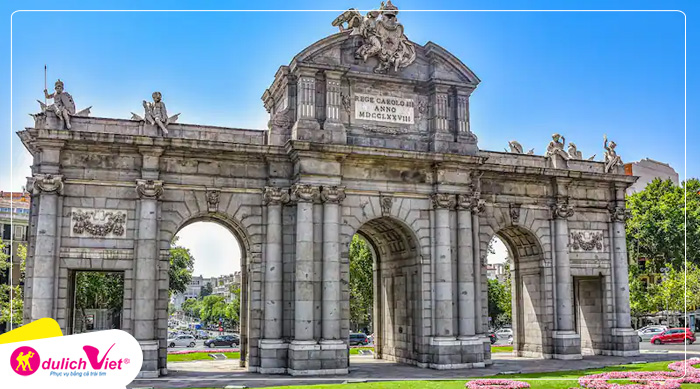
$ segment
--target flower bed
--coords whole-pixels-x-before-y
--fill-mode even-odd
[[[465,386],[470,389],[511,389],[530,388],[529,384],[525,382],[501,379],[480,379],[467,382]]]

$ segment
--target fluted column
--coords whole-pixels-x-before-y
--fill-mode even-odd
[[[332,186],[323,188],[321,192],[321,199],[323,203],[323,268],[322,275],[323,279],[322,314],[322,338],[324,342],[332,341],[341,342],[340,326],[341,320],[340,300],[341,296],[340,273],[340,250],[339,243],[340,203],[345,199],[345,192],[344,187]]]
[[[37,223],[34,254],[32,262],[31,299],[31,305],[26,307],[30,312],[30,317],[32,321],[47,317],[53,317],[54,301],[56,258],[56,238],[58,234],[57,224],[58,208],[58,198],[63,189],[63,175],[37,174],[33,178],[33,182],[31,190],[33,196],[39,196],[39,209],[36,222]]]
[[[434,335],[437,337],[454,337],[453,324],[453,296],[452,285],[453,281],[452,272],[451,240],[450,221],[450,209],[455,206],[455,195],[444,193],[438,193],[433,195],[433,202],[435,209],[435,245],[436,249],[435,268],[435,280],[434,284],[435,298],[435,327]]]
[[[573,215],[574,211],[569,205],[566,200],[560,200],[553,206],[552,210],[554,221],[554,236],[555,256],[556,260],[555,264],[557,317],[556,318],[556,327],[557,331],[574,331],[573,298],[572,280],[570,266],[568,242],[568,225],[567,218]]]
[[[475,292],[473,251],[472,244],[471,196],[461,194],[457,196],[457,236],[458,240],[457,245],[457,276],[458,298],[458,334],[460,338],[475,336],[475,312],[473,308],[476,296]]]
[[[283,314],[283,277],[282,254],[282,205],[289,201],[289,190],[277,187],[266,187],[264,192],[263,199],[267,207],[267,227],[265,253],[265,284],[264,333],[262,337],[266,340],[281,340],[282,336]]]
[[[313,305],[314,301],[313,286],[313,204],[319,197],[319,188],[308,184],[296,184],[292,189],[292,199],[297,202],[296,233],[295,274],[294,288],[295,292],[294,317],[294,341],[313,342]]]

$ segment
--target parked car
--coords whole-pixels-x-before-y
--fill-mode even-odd
[[[350,346],[361,345],[367,345],[369,344],[369,340],[367,336],[363,333],[351,333],[349,336],[349,344]]]
[[[672,328],[665,331],[661,334],[653,336],[650,341],[653,345],[654,344],[658,345],[666,343],[683,343],[690,344],[694,343],[696,339],[694,333],[688,328]]]
[[[495,333],[494,332],[490,332],[489,335],[490,343],[493,344],[497,342],[497,337]]]
[[[195,343],[196,339],[191,335],[177,335],[167,340],[168,347],[195,347]]]
[[[367,336],[370,343],[374,343],[374,336],[375,336],[373,332],[372,334],[371,334]]]
[[[637,331],[639,338],[640,342],[644,341],[648,341],[656,335],[660,335],[668,329],[667,327],[663,326],[649,326],[640,329]]]
[[[513,337],[513,332],[512,328],[501,328],[495,332],[496,337],[499,339],[512,339]]]
[[[214,347],[225,346],[232,347],[240,345],[240,340],[237,336],[229,335],[224,335],[222,336],[218,336],[214,338],[206,340],[203,344],[207,347]]]

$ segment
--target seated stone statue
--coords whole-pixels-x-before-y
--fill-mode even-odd
[[[545,155],[546,158],[550,158],[552,161],[553,167],[558,168],[562,168],[566,167],[566,162],[571,158],[564,150],[565,138],[559,134],[556,133],[552,135],[552,140],[547,147]],[[564,166],[558,166],[557,159],[559,158],[563,159]]]
[[[612,171],[617,166],[622,165],[622,161],[615,151],[616,144],[613,140],[608,143],[607,135],[604,135],[604,149],[606,150],[604,154],[605,162],[605,167],[604,171],[607,173]]]
[[[64,84],[60,79],[55,82],[55,92],[49,95],[46,89],[44,91],[46,99],[54,98],[54,103],[47,107],[46,110],[54,112],[59,119],[64,122],[66,129],[71,129],[70,117],[75,114],[76,111],[75,104],[72,97],[69,93],[64,91]]]

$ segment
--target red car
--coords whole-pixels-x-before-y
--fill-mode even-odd
[[[650,342],[657,345],[667,343],[682,343],[691,344],[695,342],[696,340],[694,333],[688,328],[670,328],[662,333],[651,338]]]

